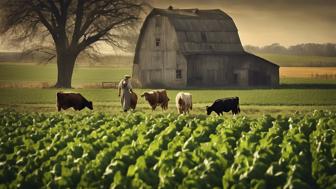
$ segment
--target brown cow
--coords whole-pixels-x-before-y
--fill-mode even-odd
[[[130,105],[131,109],[135,110],[137,103],[138,98],[136,94],[137,93],[132,92],[131,95],[131,101]]]
[[[162,110],[164,110],[168,108],[168,103],[170,99],[168,98],[167,93],[165,89],[161,89],[163,90],[155,90],[148,92],[143,93],[141,96],[141,97],[145,97],[145,98],[148,102],[152,108],[152,110],[156,110],[154,109],[159,105],[161,106]]]
[[[66,93],[58,92],[57,95],[57,105],[58,111],[62,111],[60,110],[63,109],[65,110],[72,107],[74,109],[79,111],[85,108],[86,107],[92,110],[93,110],[93,105],[91,101],[89,101],[82,96],[81,94],[77,93]]]

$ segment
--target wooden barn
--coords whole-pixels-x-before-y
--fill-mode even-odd
[[[173,88],[196,87],[276,87],[279,83],[279,66],[259,57],[244,51],[234,22],[231,17],[219,9],[213,10],[185,9],[174,9],[171,7],[167,9],[153,9],[144,21],[136,47],[133,68],[133,79],[143,87],[166,87]]]

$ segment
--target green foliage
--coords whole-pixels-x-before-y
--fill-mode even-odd
[[[151,115],[143,113],[112,115],[101,113],[90,113],[86,112],[77,114],[55,113],[19,113],[15,111],[0,109],[0,188],[38,188],[42,187],[59,188],[242,188],[336,188],[336,113],[329,111],[315,111],[307,115],[282,116],[274,117],[266,115],[255,118],[250,118],[242,116],[230,118],[211,116],[207,117],[203,116],[194,117],[182,115],[168,114]]]

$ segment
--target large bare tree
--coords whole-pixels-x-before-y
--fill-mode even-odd
[[[144,0],[1,0],[0,5],[1,27],[0,32],[15,38],[18,41],[30,41],[30,44],[38,41],[39,44],[47,44],[48,42],[52,44],[56,53],[58,73],[56,87],[63,88],[67,88],[71,87],[71,83],[73,71],[76,60],[80,53],[90,50],[96,50],[97,42],[103,42],[116,47],[121,47],[126,33],[136,24],[140,17],[142,11],[145,6]]]

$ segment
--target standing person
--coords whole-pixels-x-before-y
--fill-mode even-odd
[[[123,79],[119,82],[118,89],[118,95],[121,99],[121,104],[124,111],[125,112],[126,112],[130,109],[131,103],[131,93],[133,93],[131,84],[129,80],[132,77],[128,75],[125,75]],[[122,90],[122,95],[121,93]]]

